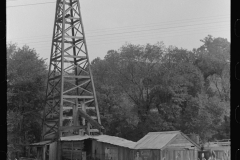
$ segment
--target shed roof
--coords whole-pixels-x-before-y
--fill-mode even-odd
[[[164,147],[170,140],[178,134],[178,132],[174,131],[172,132],[150,132],[137,142],[136,147],[135,145],[135,149],[160,149]]]
[[[77,135],[75,136],[61,137],[60,140],[63,141],[79,141],[87,139],[95,139],[95,140],[100,142],[107,143],[114,145],[121,146],[121,147],[125,147],[133,149],[136,143],[136,142],[131,141],[121,138],[113,136],[105,135],[92,136],[84,135],[86,136]]]
[[[92,136],[84,135],[85,136],[79,135],[74,135],[72,136],[62,137],[61,136],[60,141],[79,141],[87,139],[88,139]]]
[[[136,142],[131,141],[121,138],[113,136],[104,135],[100,135],[98,136],[94,136],[93,138],[100,142],[108,143],[111,144],[123,147],[127,147],[128,148],[133,149],[136,144]]]
[[[51,141],[43,141],[41,142],[29,144],[32,146],[41,146],[51,143]]]
[[[161,149],[168,145],[174,138],[175,137],[180,134],[193,144],[195,146],[198,148],[200,148],[200,146],[198,145],[185,135],[179,131],[169,131],[165,132],[150,132],[137,142],[134,148],[135,149]]]

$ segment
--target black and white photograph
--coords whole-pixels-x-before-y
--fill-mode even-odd
[[[231,59],[231,13],[229,0],[6,0],[6,63],[7,105],[6,109],[7,119],[7,160],[229,160],[235,156],[231,154],[231,95],[230,71]]]

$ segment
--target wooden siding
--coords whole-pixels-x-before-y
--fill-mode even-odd
[[[155,160],[159,160],[160,158],[160,150],[152,150],[152,159]]]
[[[160,154],[161,156],[161,160],[196,160],[197,158],[197,151],[193,149],[192,150],[176,149],[165,149],[163,150],[162,150]]]
[[[133,160],[133,150],[132,150],[128,148],[118,146],[106,143],[95,141],[97,140],[93,140],[92,143],[92,157],[97,158],[99,158],[101,160],[106,160],[108,159],[107,154],[106,152],[110,152],[110,154],[112,158],[112,160]]]
[[[151,149],[143,149],[135,150],[134,153],[134,158],[136,158],[136,153],[139,152],[142,159],[143,160],[197,160],[198,152],[198,150],[196,146],[191,142],[183,136],[180,134],[179,134],[175,137],[174,137],[172,141],[165,146],[163,150]],[[145,151],[150,151],[149,154],[151,156],[146,157],[142,156],[142,152],[144,152]],[[192,146],[194,147],[191,147]]]
[[[140,150],[135,150],[134,152],[133,159],[136,160],[137,160],[137,152],[139,152],[139,158],[140,156],[142,160],[160,160],[161,156],[160,154],[160,150],[155,150],[157,149],[151,150],[146,149],[142,149]]]
[[[82,154],[84,146],[84,142],[82,141],[65,141],[61,142],[61,151],[62,159],[81,160],[82,160]],[[51,160],[56,160],[54,159],[48,159]]]
[[[193,144],[188,140],[180,134],[178,134],[173,140],[174,141],[170,142],[167,146],[169,147],[172,146],[173,147],[180,146],[189,147],[187,146],[191,146],[195,145]]]
[[[49,147],[49,160],[56,160],[57,148],[57,142],[54,142],[50,144]]]

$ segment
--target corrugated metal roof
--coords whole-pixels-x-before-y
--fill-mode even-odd
[[[170,131],[168,132],[150,132],[137,142],[134,148],[135,149],[160,149],[162,148],[171,140],[178,134],[181,132],[177,131]]]
[[[100,142],[108,143],[111,144],[119,146],[126,147],[132,149],[135,147],[136,143],[137,142],[130,141],[119,137],[104,135],[101,135],[92,137],[93,138]]]
[[[136,143],[136,142],[131,141],[121,138],[113,136],[106,135],[90,136],[86,135],[84,136],[78,135],[77,135],[75,136],[61,137],[60,140],[63,141],[79,141],[87,139],[94,139],[100,142],[108,143],[111,144],[123,147],[131,148],[133,149]]]
[[[91,138],[91,137],[87,135],[81,136],[83,135],[76,135],[72,136],[62,137],[61,136],[60,141],[79,141]]]
[[[51,143],[51,141],[43,141],[41,142],[29,144],[32,146],[40,146],[45,145],[49,143]]]

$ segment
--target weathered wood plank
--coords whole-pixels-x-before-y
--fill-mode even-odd
[[[83,117],[87,119],[91,124],[92,125],[98,129],[101,130],[105,128],[98,123],[98,122],[93,119],[83,111],[82,110],[78,110],[79,114]]]
[[[174,155],[174,151],[170,151],[170,158],[171,160],[175,160]]]
[[[117,156],[118,158],[118,160],[123,160],[122,154],[123,154],[122,148],[119,147],[118,151],[119,151]]]
[[[43,148],[42,156],[43,160],[46,160],[46,153],[45,155],[47,146],[46,145],[44,146],[43,146],[42,150]],[[38,156],[38,158],[39,158],[39,157]]]
[[[49,149],[50,153],[49,151],[49,160],[56,160],[57,154],[56,156],[57,152],[57,142],[54,142],[50,144]]]
[[[82,142],[73,142],[73,149],[83,149],[84,147],[84,143]]]
[[[84,145],[82,145],[81,144],[77,146],[74,146],[74,147],[69,145],[66,145],[62,147],[63,148],[63,150],[72,150],[73,149],[75,151],[75,150],[80,150],[84,148]],[[73,148],[72,147],[73,147]]]
[[[80,56],[68,55],[64,55],[64,57],[73,58],[77,58],[86,59],[88,57],[84,56]]]
[[[85,126],[60,126],[59,129],[61,131],[66,131],[78,129],[84,129],[87,127]]]
[[[72,159],[77,160],[75,159],[81,160],[82,153],[81,152],[75,153],[68,152],[64,152],[63,151],[62,156],[68,159]]]
[[[72,142],[62,142],[62,149],[67,149],[71,150],[72,148]]]
[[[189,143],[189,142],[186,138],[179,134],[180,135],[176,135],[178,136],[169,144],[174,144],[185,143]]]
[[[70,149],[68,150],[77,149],[83,149],[84,147],[84,143],[82,142],[62,142],[62,148],[63,150]]]
[[[193,144],[191,143],[173,143],[175,144],[170,144],[167,146],[181,146],[182,147],[193,146]]]
[[[73,36],[65,36],[65,38],[69,38],[78,39],[83,39],[83,37]]]
[[[91,77],[89,76],[84,76],[70,75],[64,75],[64,78],[76,78],[87,79]]]
[[[79,153],[83,151],[81,150],[76,150],[66,149],[62,149],[62,152],[67,153],[71,152],[72,153]]]
[[[92,96],[81,96],[67,95],[63,95],[63,98],[69,98],[73,99],[77,98],[82,99],[89,99],[94,97]]]

